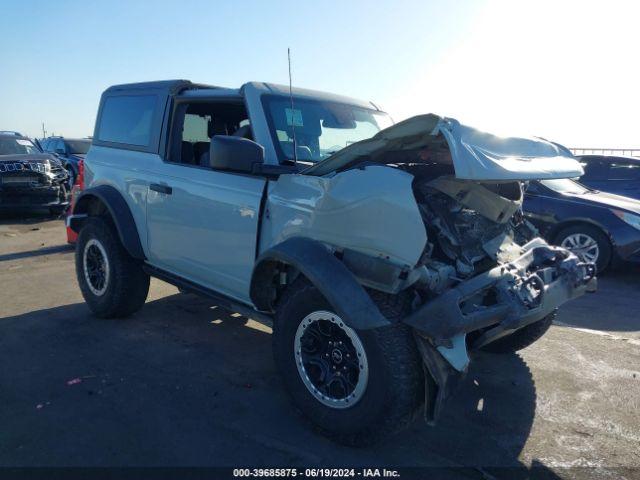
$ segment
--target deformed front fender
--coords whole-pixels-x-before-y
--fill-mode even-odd
[[[355,277],[341,261],[320,242],[302,237],[292,237],[266,250],[257,260],[252,276],[250,288],[251,299],[258,310],[273,311],[276,291],[275,277],[284,265],[293,267],[308,279],[322,294],[347,324],[354,329],[368,329],[386,326],[390,324]]]

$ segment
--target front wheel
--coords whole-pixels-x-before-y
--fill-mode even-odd
[[[424,399],[424,378],[420,358],[410,329],[403,324],[369,330],[357,330],[350,328],[328,303],[316,287],[302,278],[288,288],[280,302],[275,316],[273,342],[275,362],[283,378],[285,385],[295,404],[324,434],[344,444],[359,445],[374,443],[382,437],[408,426]]]
[[[113,226],[107,220],[100,217],[90,217],[80,232],[76,246],[76,269],[77,279],[83,296],[88,306],[95,315],[102,318],[125,317],[130,315],[141,308],[145,301],[148,293],[150,278],[143,270],[141,264],[130,256],[124,248]]]

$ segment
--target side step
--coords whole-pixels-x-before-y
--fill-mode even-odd
[[[251,307],[216,291],[202,286],[171,273],[150,265],[145,264],[143,268],[146,273],[150,275],[173,285],[183,290],[211,299],[219,306],[234,313],[239,313],[244,316],[253,319],[270,327],[273,325],[273,319],[270,315],[258,311]]]

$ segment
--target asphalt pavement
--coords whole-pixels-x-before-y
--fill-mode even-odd
[[[405,432],[370,448],[356,449],[337,445],[318,434],[292,407],[274,367],[270,345],[270,328],[191,294],[180,294],[175,287],[154,279],[146,306],[126,321],[94,319],[82,300],[75,278],[73,250],[67,246],[63,221],[33,214],[28,217],[0,217],[0,466],[305,466],[309,465],[475,467],[539,466],[562,477],[616,475],[632,478],[639,470],[618,470],[640,464],[640,271],[631,268],[610,272],[599,279],[599,292],[582,297],[561,310],[557,323],[540,341],[516,355],[481,354],[474,358],[467,378],[448,406],[440,423],[433,428],[420,421]]]

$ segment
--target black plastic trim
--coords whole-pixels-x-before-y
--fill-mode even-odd
[[[256,319],[267,324],[272,324],[272,317],[263,313],[257,311],[252,307],[242,303],[221,293],[185,279],[179,276],[148,264],[144,264],[144,268],[145,272],[154,277],[158,278],[179,288],[185,291],[207,297],[215,301],[217,305],[230,311],[239,313],[247,317]]]
[[[387,326],[392,323],[385,318],[367,293],[347,267],[341,262],[320,242],[302,237],[292,237],[264,252],[258,259],[252,275],[250,294],[253,303],[260,311],[274,311],[274,275],[282,264],[293,267],[306,277],[322,294],[347,324],[356,329],[368,329]]]
[[[90,214],[89,207],[90,203],[96,199],[106,206],[116,227],[119,237],[123,245],[129,254],[133,257],[141,260],[146,258],[141,244],[138,231],[132,214],[123,196],[113,187],[106,185],[102,185],[84,190],[80,196],[79,196],[74,207],[73,214]],[[85,220],[80,216],[76,220],[70,221],[70,228],[78,234]]]

